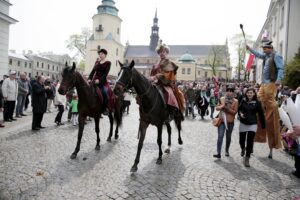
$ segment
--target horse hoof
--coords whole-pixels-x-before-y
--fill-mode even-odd
[[[130,171],[130,172],[135,173],[133,172],[137,172],[138,169],[137,166],[133,166]]]
[[[178,140],[179,145],[182,145],[183,143],[183,141],[182,140]]]
[[[162,159],[158,159],[156,163],[156,164],[161,165],[162,163]]]
[[[96,146],[95,149],[95,150],[99,151],[100,150],[100,146]]]
[[[106,139],[108,140],[106,141],[111,142],[111,138],[110,137]]]
[[[166,149],[164,152],[168,154],[170,153],[170,149]]]
[[[70,157],[71,160],[72,158],[72,160],[76,158],[78,156],[76,154],[72,154]]]
[[[118,135],[115,135],[115,136],[116,141],[119,137]]]

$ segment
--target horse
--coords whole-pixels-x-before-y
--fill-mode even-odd
[[[62,80],[58,92],[64,96],[68,90],[75,87],[77,91],[78,97],[79,128],[78,133],[77,144],[75,150],[70,157],[71,159],[75,159],[80,149],[80,145],[87,116],[94,118],[95,124],[95,130],[97,137],[95,150],[100,150],[100,142],[99,131],[100,133],[99,125],[101,114],[106,110],[95,91],[94,86],[88,84],[87,82],[77,70],[76,72],[76,65],[74,62],[72,67],[67,66],[67,62],[62,72]],[[119,138],[118,131],[119,126],[121,123],[121,118],[118,114],[120,112],[114,112],[114,117],[112,112],[110,110],[108,114],[110,125],[110,131],[108,136],[107,141],[110,142],[112,137],[114,118],[116,122],[115,139]],[[114,106],[116,110],[119,110],[121,107],[119,98],[116,98],[115,104]]]
[[[114,94],[118,95],[122,94],[126,89],[134,88],[138,96],[140,105],[139,112],[140,116],[139,131],[139,140],[137,152],[135,160],[133,165],[130,171],[135,173],[138,169],[138,164],[140,159],[140,155],[143,145],[147,128],[151,124],[157,127],[157,142],[159,149],[159,154],[156,164],[162,164],[162,154],[163,154],[161,146],[162,144],[162,129],[164,124],[168,125],[167,126],[168,132],[168,149],[166,150],[166,154],[171,145],[171,127],[167,120],[169,117],[169,113],[166,108],[166,105],[164,101],[163,97],[157,87],[151,83],[148,79],[137,71],[134,67],[134,62],[133,59],[129,66],[123,64],[119,61],[121,69],[118,76],[114,90]],[[179,110],[175,115],[174,119],[176,126],[178,130],[178,142],[181,146],[183,143],[181,137],[181,123],[182,119],[180,115]]]

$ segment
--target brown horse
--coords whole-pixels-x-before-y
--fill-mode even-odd
[[[70,158],[75,159],[80,149],[80,145],[85,123],[86,117],[93,117],[95,121],[95,129],[97,137],[97,141],[96,145],[95,150],[100,150],[99,123],[101,114],[106,110],[103,105],[100,101],[95,91],[95,88],[87,83],[79,72],[76,71],[76,66],[74,62],[72,67],[68,67],[66,62],[66,66],[62,73],[62,80],[58,92],[63,95],[70,89],[75,87],[77,91],[78,95],[78,102],[79,122],[79,126],[77,144],[75,150],[72,154]],[[119,117],[119,111],[121,107],[121,100],[118,98],[116,98],[114,108],[117,112],[114,113],[114,117],[111,111],[108,115],[110,123],[110,132],[107,141],[111,141],[112,134],[113,128],[113,123],[114,119],[116,120],[115,139],[118,139],[118,128],[121,123],[121,117]]]

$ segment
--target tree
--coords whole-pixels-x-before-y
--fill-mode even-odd
[[[246,52],[246,47],[245,40],[242,33],[241,33],[233,36],[231,40],[232,45],[235,47],[235,50],[237,54],[238,61],[237,65],[238,81],[240,81],[241,80],[240,73],[244,66],[243,66],[245,58]],[[244,35],[246,36],[246,41],[247,45],[252,46],[254,43],[253,39],[252,41],[252,36],[248,35]],[[246,79],[246,72],[245,75],[244,79]]]
[[[82,59],[84,59],[86,55],[86,46],[88,41],[92,34],[92,32],[89,28],[85,27],[81,29],[81,33],[79,34],[75,34],[71,35],[67,41],[66,40],[67,47],[69,50],[74,51],[74,50],[78,52],[76,52],[77,57],[79,57]]]
[[[294,59],[286,66],[285,73],[284,84],[290,87],[291,88],[295,89],[300,86],[300,78],[299,80],[300,74],[300,46],[298,49],[298,53],[296,53]]]
[[[216,75],[216,67],[220,66],[221,62],[222,64],[224,59],[226,49],[225,49],[226,47],[222,45],[212,45],[210,48],[208,57],[207,62],[208,65],[212,68],[213,74],[215,77]]]

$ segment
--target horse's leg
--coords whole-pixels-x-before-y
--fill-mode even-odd
[[[162,146],[162,124],[157,126],[158,135],[157,139],[157,143],[159,147],[159,156],[157,160],[156,164],[162,164],[162,154],[163,154],[161,146]]]
[[[99,134],[100,130],[99,125],[100,118],[99,117],[95,117],[94,119],[95,123],[95,129],[97,137],[97,141],[96,145],[95,150],[100,150],[100,139]]]
[[[181,146],[183,143],[181,136],[181,129],[182,129],[181,125],[181,121],[182,121],[180,116],[176,116],[178,117],[175,117],[175,124],[178,130],[178,142]]]
[[[118,132],[119,124],[117,122],[115,130],[115,139],[117,140],[119,137]]]
[[[145,138],[146,130],[149,124],[145,122],[140,121],[140,126],[139,124],[140,130],[140,136],[139,140],[137,153],[134,164],[131,169],[130,171],[132,172],[136,172],[138,170],[138,166],[137,168],[139,162],[141,150],[142,150],[143,144]]]
[[[83,133],[84,128],[85,118],[87,116],[83,116],[79,115],[79,128],[78,133],[77,144],[75,150],[70,157],[71,159],[75,159],[77,157],[77,153],[78,153],[80,149],[80,145]]]
[[[171,143],[171,127],[169,122],[164,123],[166,124],[168,135],[168,146],[166,150],[165,148],[165,153],[170,153]]]
[[[113,117],[112,112],[109,112],[109,116],[108,114],[110,124],[110,128],[109,135],[107,139],[108,142],[111,142],[111,140],[113,129]]]

